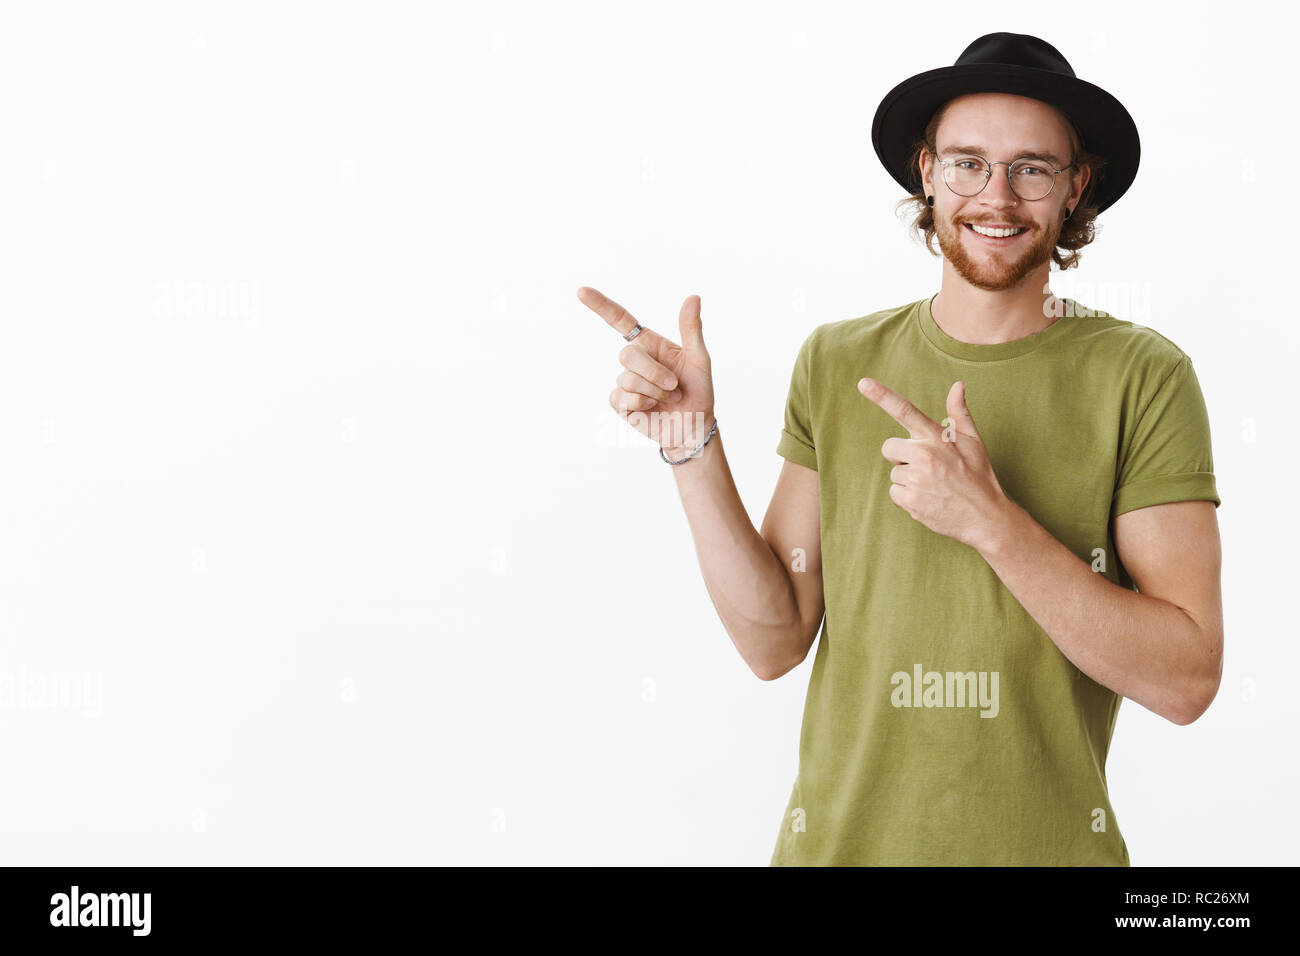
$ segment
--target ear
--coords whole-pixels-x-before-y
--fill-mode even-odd
[[[936,157],[929,151],[928,147],[923,147],[918,156],[918,178],[921,184],[921,191],[928,195],[933,189],[933,183],[927,177],[927,167],[932,176],[936,163]]]
[[[1067,208],[1071,210],[1078,210],[1083,195],[1092,177],[1092,171],[1091,166],[1085,163],[1072,172],[1072,188],[1070,194],[1070,198]]]

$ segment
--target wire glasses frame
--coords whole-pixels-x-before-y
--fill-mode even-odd
[[[997,165],[1006,165],[1008,184],[1013,194],[1025,201],[1037,201],[1048,198],[1054,190],[1057,179],[1060,173],[1075,167],[1074,161],[1063,168],[1052,167],[1050,163],[1040,160],[1036,162],[1031,158],[1017,160],[1013,163],[1003,161],[991,162],[977,156],[962,156],[949,160],[937,160],[938,164],[945,169],[944,182],[953,193],[964,198],[970,198],[981,193],[991,179],[992,168]],[[1040,196],[1030,199],[1017,192],[1012,175],[1012,166],[1022,162],[1030,162],[1052,171],[1053,175],[1052,183],[1047,192]],[[947,168],[957,162],[970,160],[977,159],[984,163],[985,182],[975,192],[968,194],[959,193],[948,180]]]

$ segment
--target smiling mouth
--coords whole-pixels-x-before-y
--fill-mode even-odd
[[[1016,231],[1002,235],[990,235],[977,231],[972,223],[964,222],[963,227],[980,238],[995,243],[1008,243],[1028,231],[1028,227],[1013,227]],[[1007,233],[1007,228],[987,227],[980,225],[984,229],[993,228],[999,233]]]

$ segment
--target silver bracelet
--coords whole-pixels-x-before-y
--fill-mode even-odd
[[[681,459],[676,461],[668,459],[662,446],[659,449],[661,457],[665,462],[671,465],[678,465],[700,454],[703,448],[709,441],[716,432],[718,423],[715,415],[715,419],[709,432],[701,443],[696,448]]]

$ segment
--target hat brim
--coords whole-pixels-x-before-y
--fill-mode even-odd
[[[881,101],[873,121],[872,140],[876,153],[891,176],[910,194],[920,190],[920,170],[908,167],[912,148],[936,110],[950,99],[967,94],[989,92],[1015,94],[1046,102],[1064,112],[1076,126],[1088,151],[1101,155],[1107,161],[1094,186],[1093,205],[1103,212],[1123,195],[1135,179],[1140,159],[1140,140],[1135,122],[1125,107],[1110,93],[1084,80],[1051,71],[1013,65],[973,64],[939,68],[916,75],[895,86]]]

